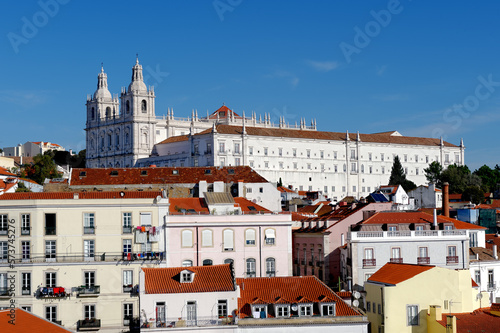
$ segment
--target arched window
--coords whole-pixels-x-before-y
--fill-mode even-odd
[[[115,145],[118,147],[120,144],[119,140],[120,138],[119,133],[116,133],[115,138]]]
[[[126,133],[125,136],[125,144],[128,145],[129,143],[129,133]]]
[[[245,230],[245,241],[246,245],[255,245],[255,241],[256,235],[255,229],[249,229]]]
[[[117,163],[116,161],[115,168],[119,168],[120,167],[120,163],[118,161]]]
[[[91,109],[91,119],[94,120],[95,118],[95,110],[93,106]]]
[[[234,263],[234,260],[230,258],[224,260],[224,264],[229,264]]]
[[[265,244],[268,245],[274,245],[275,243],[275,230],[273,229],[266,229],[265,232]]]
[[[213,234],[212,230],[206,229],[202,231],[202,247],[212,247],[213,245]]]
[[[364,166],[362,163],[361,168],[361,173],[364,173]]]
[[[130,111],[130,102],[127,100],[125,104],[125,108],[127,115]]]
[[[147,112],[147,104],[146,100],[142,100],[141,105],[141,110],[144,114],[145,113]]]
[[[210,259],[206,259],[204,260],[203,261],[203,266],[209,266],[213,265],[213,261]]]
[[[193,261],[191,260],[183,260],[182,263],[182,267],[188,267],[193,266]]]
[[[252,258],[248,258],[246,261],[246,277],[255,277],[256,275],[256,260]]]
[[[94,149],[94,139],[91,139],[90,141],[90,145],[91,149]]]
[[[182,242],[182,247],[192,247],[193,245],[193,234],[191,230],[184,230],[181,232]]]
[[[276,275],[275,260],[274,258],[267,258],[266,261],[266,277],[273,277]]]
[[[111,147],[112,143],[112,138],[111,134],[108,134],[108,146]]]
[[[223,232],[223,250],[226,251],[233,251],[234,249],[234,234],[233,230],[229,229],[225,229]]]
[[[143,140],[143,141],[142,143],[147,145],[148,143],[148,133],[146,132],[144,132],[142,136]]]
[[[106,109],[106,118],[110,118],[111,116],[111,109],[112,108],[108,107]]]

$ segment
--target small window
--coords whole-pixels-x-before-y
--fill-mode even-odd
[[[82,177],[86,177],[86,171],[80,171],[79,176]]]
[[[182,267],[189,267],[193,266],[193,261],[191,260],[185,260],[183,261],[182,262]]]
[[[233,169],[228,169],[228,174],[234,174],[235,172],[235,170]]]
[[[204,174],[211,174],[211,169],[205,169]]]
[[[184,230],[181,232],[182,236],[182,247],[192,247],[193,245],[193,240],[192,231],[190,230]]]
[[[266,245],[274,245],[275,243],[275,230],[273,229],[266,229],[265,232],[265,241]]]
[[[172,169],[172,174],[174,175],[178,175],[178,170],[174,169],[173,171]]]
[[[418,326],[419,324],[419,314],[418,305],[408,305],[407,308],[407,326]]]
[[[213,261],[210,259],[206,259],[204,260],[203,261],[203,266],[209,266],[213,265]]]
[[[219,318],[223,317],[227,317],[228,313],[227,308],[227,300],[218,300],[218,304],[217,302],[218,308],[218,314]]]
[[[148,175],[148,171],[146,170],[141,170],[141,174],[140,172],[141,176],[147,176]]]
[[[192,282],[192,275],[194,275],[190,272],[188,271],[186,272],[182,272],[181,275],[181,282],[185,283],[189,283]]]
[[[112,170],[110,173],[111,176],[118,176],[118,171],[116,170]]]
[[[247,229],[245,232],[245,237],[246,245],[255,245],[255,243],[256,233],[254,229]]]

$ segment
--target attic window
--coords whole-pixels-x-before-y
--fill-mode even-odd
[[[207,174],[211,174],[211,170],[209,169],[205,169],[204,173]]]
[[[224,117],[226,115],[225,112],[226,111],[220,111],[219,114],[220,117]]]
[[[248,206],[248,209],[252,211],[256,211],[256,208],[253,206]]]
[[[235,173],[234,169],[228,169],[228,174],[234,174]]]
[[[172,174],[174,175],[178,175],[179,171],[177,170],[172,170]]]
[[[116,170],[112,170],[110,173],[111,176],[118,176],[118,171]]]
[[[182,273],[181,271],[181,282],[184,283],[188,283],[192,282],[193,274],[191,272],[187,271],[183,271]]]
[[[141,176],[147,176],[148,175],[148,171],[146,170],[141,170]]]
[[[86,177],[86,171],[80,171],[79,176],[82,177]]]

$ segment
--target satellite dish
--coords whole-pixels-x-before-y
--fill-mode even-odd
[[[359,299],[361,295],[359,291],[355,291],[354,290],[353,295],[355,299]]]
[[[298,309],[298,308],[297,304],[292,304],[291,309],[293,311],[297,311]]]
[[[354,307],[358,307],[359,306],[359,302],[356,298],[352,303]]]
[[[476,300],[481,300],[483,298],[483,294],[482,293],[478,293],[476,296]]]

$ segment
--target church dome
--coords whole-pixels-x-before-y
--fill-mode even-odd
[[[143,80],[142,66],[139,63],[138,56],[136,59],[136,63],[132,69],[132,81],[129,86],[128,88],[128,92],[134,91],[147,93],[147,88]]]
[[[98,75],[98,80],[97,89],[94,94],[94,99],[99,98],[113,99],[112,98],[112,96],[108,89],[107,79],[107,75],[104,71],[102,64],[101,66],[101,71]]]
[[[99,98],[107,98],[111,99],[113,97],[107,88],[100,88],[96,90],[94,94],[94,99]]]
[[[147,88],[144,82],[142,81],[135,81],[131,82],[128,88],[128,90],[129,92],[134,91],[147,92]]]

